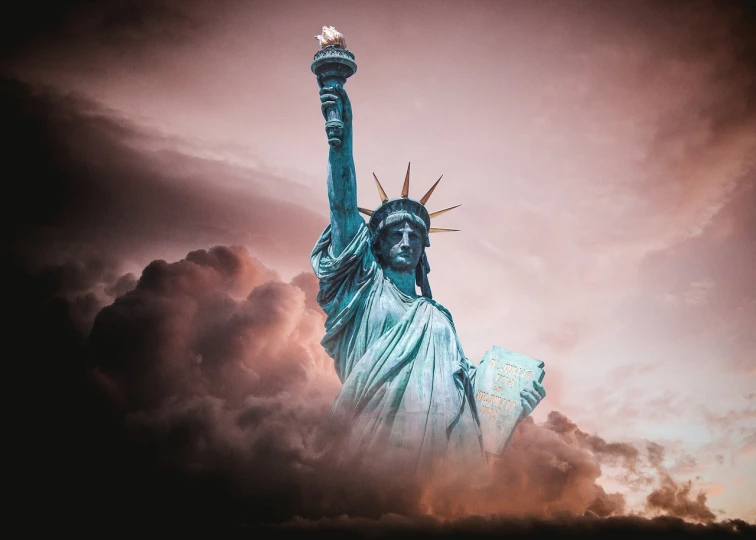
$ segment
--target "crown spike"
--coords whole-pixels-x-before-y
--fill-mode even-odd
[[[359,212],[368,216],[373,216],[371,215],[375,212],[372,210],[367,209],[359,207],[358,206],[358,210]]]
[[[457,229],[443,228],[438,228],[432,227],[430,228],[429,229],[429,233],[444,232],[459,232],[461,231]]]
[[[375,173],[373,173],[373,175],[379,194],[382,203],[388,200],[388,196],[386,194]]]
[[[460,206],[462,205],[460,204],[454,206],[446,208],[446,209],[441,210],[428,214],[431,219],[435,217],[443,214]]]
[[[403,186],[401,194],[401,197],[406,198],[408,198],[409,193],[410,175],[410,168],[411,162],[408,162],[408,166]]]
[[[425,195],[421,198],[419,202],[424,205],[428,200],[438,184],[443,177],[443,175],[442,174],[439,178],[433,185]]]

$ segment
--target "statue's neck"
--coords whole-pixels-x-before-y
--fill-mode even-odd
[[[383,272],[385,277],[389,279],[400,291],[409,296],[414,297],[418,296],[415,289],[415,278],[414,271],[406,272],[399,272],[388,267],[384,267]]]

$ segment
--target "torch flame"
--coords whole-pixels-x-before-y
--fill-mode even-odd
[[[314,37],[319,41],[321,48],[336,45],[346,48],[345,37],[332,26],[322,26],[322,34]]]

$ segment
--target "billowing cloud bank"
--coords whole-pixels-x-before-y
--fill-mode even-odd
[[[89,397],[74,411],[86,417],[65,416],[59,420],[80,427],[80,433],[61,426],[78,467],[55,473],[80,484],[79,503],[96,507],[93,518],[123,519],[124,513],[136,512],[140,518],[233,524],[288,523],[289,531],[367,526],[408,531],[417,527],[438,532],[451,523],[461,523],[462,530],[491,527],[536,527],[556,518],[571,524],[582,523],[566,516],[604,518],[628,515],[624,495],[606,492],[597,482],[604,464],[621,468],[629,486],[646,495],[645,516],[663,515],[706,524],[716,519],[703,494],[692,493],[690,484],[678,484],[662,464],[664,448],[651,442],[644,446],[608,441],[584,432],[560,412],[553,411],[542,426],[528,419],[521,424],[505,457],[492,463],[490,485],[474,488],[466,478],[395,479],[387,470],[373,476],[358,473],[336,460],[339,434],[325,430],[324,417],[339,385],[331,363],[319,344],[324,317],[314,300],[318,284],[309,272],[285,282],[241,247],[219,247],[194,251],[178,262],[153,261],[138,278],[111,276],[114,301],[98,312],[88,338],[70,350],[75,356],[54,360],[86,362],[59,367],[69,381],[78,366],[84,379],[77,384]],[[103,275],[86,268],[61,268],[44,274],[58,276],[58,288],[41,306],[66,306],[54,311],[75,328],[74,309]],[[610,523],[643,527],[684,526],[676,520],[648,523],[640,517]],[[467,520],[472,515],[484,516],[485,525]],[[385,515],[406,516],[388,524]],[[503,517],[515,519],[504,526]]]

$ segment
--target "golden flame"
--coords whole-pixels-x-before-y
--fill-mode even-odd
[[[343,35],[332,26],[322,26],[322,34],[314,37],[319,40],[321,48],[323,48],[334,45],[338,45],[346,48],[346,43]]]

